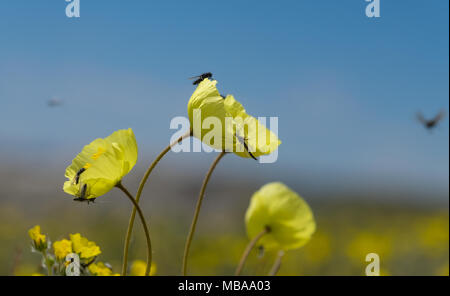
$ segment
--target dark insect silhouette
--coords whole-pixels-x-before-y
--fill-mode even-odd
[[[246,151],[251,157],[252,158],[255,160],[257,160],[257,158],[250,152],[247,142],[248,139],[244,138],[246,137],[241,137],[236,134],[236,138],[244,147]]]
[[[53,98],[47,101],[47,105],[50,107],[57,107],[62,105],[63,103],[63,101],[61,99],[57,98]]]
[[[444,118],[445,114],[445,113],[442,109],[434,118],[430,119],[425,119],[425,118],[421,112],[418,112],[416,115],[419,122],[423,124],[426,129],[430,130],[436,127],[439,122]]]
[[[196,79],[193,83],[193,85],[197,85],[198,84],[202,81],[207,78],[211,78],[213,74],[211,72],[208,72],[204,73],[198,76],[195,76],[188,79]]]
[[[87,169],[83,167],[83,168],[80,169],[76,174],[76,176],[75,176],[73,181],[72,184],[78,184],[79,182],[80,175]]]
[[[87,184],[84,184],[82,187],[79,197],[72,199],[75,201],[83,202],[87,202],[89,204],[90,202],[94,203],[95,199],[96,198],[93,198],[89,199],[85,197],[86,195],[87,188]]]
[[[257,247],[257,256],[260,260],[263,256],[264,258],[265,251],[264,247],[265,246],[261,245]]]

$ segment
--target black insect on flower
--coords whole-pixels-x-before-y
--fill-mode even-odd
[[[202,81],[207,78],[211,78],[213,74],[211,72],[208,72],[204,73],[198,76],[191,77],[188,79],[196,79],[193,83],[193,85],[197,85]]]
[[[89,204],[90,202],[94,203],[96,198],[86,198],[87,186],[87,184],[85,184],[81,187],[81,191],[79,196],[73,199],[74,201],[83,202],[87,202]]]

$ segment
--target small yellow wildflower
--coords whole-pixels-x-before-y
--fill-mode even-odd
[[[130,275],[133,276],[144,276],[145,274],[146,269],[147,265],[146,262],[145,262],[141,260],[134,260],[132,264],[130,270]],[[153,262],[152,261],[151,267],[150,276],[152,276],[156,274],[156,272],[157,268],[155,263]]]
[[[74,234],[70,234],[70,239],[72,243],[72,247],[73,251],[79,255],[81,259],[89,259],[99,255],[101,252],[100,248],[95,242],[91,241],[90,242],[87,238],[83,237],[78,233]]]
[[[286,250],[299,248],[307,243],[310,239],[315,230],[315,222],[312,211],[306,202],[296,193],[283,184],[278,182],[274,182],[265,185],[253,195],[245,217],[248,236],[254,238],[265,229],[268,229],[268,233],[262,236],[259,242],[266,249],[279,249]]]
[[[104,139],[100,138],[95,140],[83,148],[82,152],[77,155],[70,166],[67,167],[65,175],[68,179],[64,184],[63,188],[65,192],[82,199],[92,199],[105,194],[113,188],[125,175],[129,173],[136,163],[138,150],[134,134],[131,128],[127,130],[119,130]]]
[[[112,276],[113,274],[112,269],[106,265],[102,262],[97,262],[99,263],[93,263],[89,265],[88,269],[90,273],[94,276]]]
[[[66,239],[63,239],[59,241],[55,241],[53,244],[54,253],[56,257],[56,258],[61,260],[65,258],[68,254],[72,253],[72,243],[71,241]]]
[[[215,149],[224,150],[229,152],[233,152],[239,156],[247,158],[270,154],[277,149],[281,142],[275,134],[269,130],[255,118],[247,114],[243,106],[230,94],[225,97],[221,96],[216,86],[217,82],[214,80],[204,79],[198,86],[192,95],[188,103],[188,114],[194,136],[200,139],[206,144]],[[215,139],[213,135],[209,135],[209,125],[206,121],[207,118],[214,118],[221,122],[222,132],[220,139]],[[194,112],[198,110],[202,112]]]
[[[47,246],[46,236],[42,234],[41,235],[41,230],[39,225],[36,225],[28,231],[30,238],[32,239],[34,248],[40,251],[46,250]]]

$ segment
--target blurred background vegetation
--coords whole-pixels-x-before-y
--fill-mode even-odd
[[[304,248],[286,253],[279,275],[364,275],[366,254],[374,252],[380,255],[382,275],[449,275],[449,217],[448,208],[445,204],[433,203],[396,202],[394,194],[383,202],[372,202],[358,196],[340,195],[323,197],[313,193],[303,196],[312,207],[317,221],[317,231],[310,242]],[[110,262],[116,272],[120,272],[123,242],[131,206],[118,190],[97,199],[95,204],[90,204],[75,202],[59,188],[62,184],[47,181],[53,172],[19,171],[15,170],[1,171],[0,238],[0,275],[24,275],[39,271],[40,256],[31,253],[27,230],[35,224],[40,224],[43,232],[54,241],[78,232],[99,244],[102,250],[99,260]],[[189,269],[190,275],[232,275],[248,240],[245,231],[244,214],[252,193],[264,184],[254,179],[240,180],[221,170],[219,165],[208,188],[196,235],[193,243]],[[206,170],[206,161],[203,167],[197,166],[189,175],[169,173],[166,169],[158,168],[144,191],[142,204],[149,220],[158,275],[179,275],[184,243],[202,177],[201,172]],[[276,254],[266,253],[261,257],[257,252],[253,252],[244,271],[248,275],[267,275]],[[131,259],[145,259],[145,242],[140,224],[136,223],[130,254]],[[137,183],[132,181],[142,174],[144,168],[138,168],[123,182],[131,188],[136,188]],[[302,190],[298,185],[287,183],[301,194]]]

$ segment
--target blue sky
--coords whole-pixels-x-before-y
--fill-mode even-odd
[[[397,182],[405,186],[429,186],[448,193],[449,161],[448,116],[431,135],[414,120],[414,113],[421,110],[429,117],[444,108],[448,114],[449,76],[449,1],[404,1],[381,0],[381,19],[368,19],[364,12],[367,3],[363,0],[255,1],[119,1],[81,0],[81,19],[70,19],[65,16],[66,1],[61,0],[24,1],[6,0],[0,3],[0,149],[9,161],[29,155],[49,158],[55,155],[72,155],[94,138],[106,136],[115,129],[133,127],[142,150],[156,152],[166,145],[174,131],[169,130],[170,120],[175,116],[186,116],[186,104],[193,90],[188,77],[208,71],[213,72],[222,93],[233,93],[253,116],[279,116],[279,135],[283,142],[277,163],[272,166],[280,172],[316,171],[320,174],[358,176],[355,180],[376,178],[379,182]],[[47,108],[46,101],[54,97],[64,99],[64,105],[58,108]],[[233,166],[241,163],[236,157]]]

